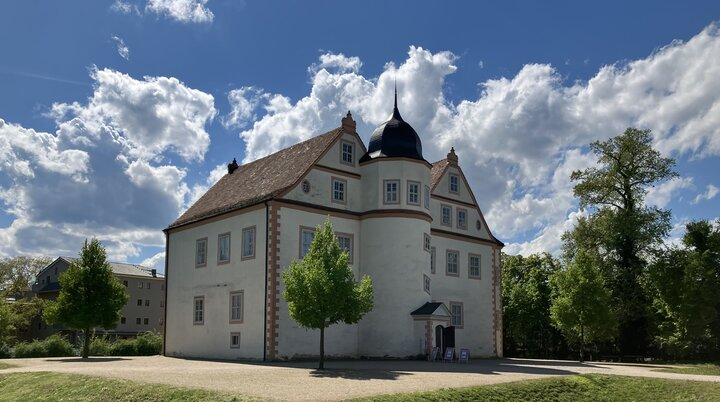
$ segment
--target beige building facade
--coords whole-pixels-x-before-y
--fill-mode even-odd
[[[502,312],[500,296],[500,252],[503,244],[492,235],[452,149],[444,160],[429,164],[423,157],[419,136],[401,116],[396,106],[390,119],[375,130],[366,149],[349,112],[339,128],[245,165],[230,164],[226,175],[166,230],[167,298],[165,344],[164,353],[169,356],[234,359],[281,360],[318,355],[319,331],[304,329],[290,318],[283,292],[281,274],[293,260],[302,260],[317,229],[329,216],[341,246],[348,251],[355,276],[370,275],[374,286],[374,309],[355,325],[335,325],[326,330],[326,354],[338,357],[412,357],[428,355],[434,347],[468,348],[473,357],[502,355]]]

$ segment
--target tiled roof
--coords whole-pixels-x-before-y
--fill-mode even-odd
[[[448,164],[448,159],[444,159],[439,161],[432,163],[431,176],[431,188],[434,188],[442,176],[445,169]]]
[[[284,191],[297,182],[302,176],[323,153],[327,148],[342,132],[342,127],[333,130],[239,167],[231,174],[226,174],[172,224],[167,229],[173,228],[255,204],[271,199]]]
[[[110,265],[113,273],[117,275],[124,275],[137,276],[152,277],[152,269],[140,265],[134,264],[112,262],[108,262]],[[78,262],[79,258],[69,257],[60,257],[69,263]],[[156,278],[163,278],[163,275],[156,272]]]
[[[411,311],[411,315],[444,315],[442,316],[448,315],[447,309],[443,307],[443,303],[439,302],[427,302],[422,306],[412,312]],[[439,314],[434,314],[437,312]],[[440,309],[440,311],[436,310]]]

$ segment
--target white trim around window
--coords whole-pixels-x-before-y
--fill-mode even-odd
[[[468,278],[473,279],[481,279],[481,256],[478,254],[469,253],[468,258]]]
[[[407,205],[413,205],[420,206],[421,188],[421,183],[417,181],[407,180]]]
[[[314,239],[316,229],[310,227],[300,226],[299,231],[299,242],[298,255],[300,259],[304,258],[304,257],[309,250],[311,244]]]
[[[425,187],[424,185],[424,207],[429,210],[430,208],[430,187],[426,185]]]
[[[230,263],[231,259],[231,233],[227,232],[218,235],[217,260],[218,265]]]
[[[233,349],[239,349],[240,347],[241,336],[240,332],[231,332],[230,335],[230,348]]]
[[[432,251],[431,250],[431,237],[429,234],[425,233],[424,234],[423,238],[424,244],[424,250],[428,252]]]
[[[352,142],[344,140],[340,140],[340,163],[352,166],[354,166],[355,162],[355,144]]]
[[[432,246],[431,249],[431,257],[430,268],[431,274],[435,274],[436,272],[436,262],[437,258],[436,251],[436,247]]]
[[[456,210],[456,217],[457,227],[460,229],[467,230],[468,211],[464,208],[457,207]]]
[[[242,229],[241,260],[245,260],[254,259],[256,255],[256,226],[253,226]]]
[[[423,289],[429,296],[431,293],[430,287],[431,283],[430,277],[429,277],[425,274],[423,274]]]
[[[449,248],[446,252],[446,276],[459,276],[459,269],[460,261],[459,263],[460,255],[459,251],[455,250],[449,250]]]
[[[195,268],[207,267],[207,260],[208,238],[204,237],[196,240],[195,261]]]
[[[242,290],[234,291],[229,293],[229,304],[230,310],[229,321],[231,324],[242,323],[244,315],[244,291]]]
[[[354,254],[353,250],[354,244],[354,235],[347,233],[336,232],[335,234],[338,240],[341,250],[348,251],[348,263],[353,265]]]
[[[331,201],[334,203],[347,204],[347,180],[338,177],[332,176],[331,179]]]
[[[464,326],[464,307],[462,302],[450,301],[449,304],[449,308],[451,315],[451,324],[457,328],[455,329],[462,329]]]
[[[449,193],[454,194],[459,194],[459,175],[450,172],[448,181],[449,185],[448,189]]]
[[[204,325],[204,306],[205,296],[196,296],[193,300],[193,325]]]
[[[452,206],[447,204],[441,204],[441,219],[440,224],[444,226],[452,227]]]
[[[383,180],[383,204],[400,204],[400,180]]]

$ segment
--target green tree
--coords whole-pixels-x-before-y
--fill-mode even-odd
[[[644,201],[648,188],[678,175],[673,171],[674,159],[662,157],[653,147],[650,131],[628,128],[623,134],[603,142],[594,142],[589,146],[598,158],[598,166],[571,173],[571,180],[576,181],[574,193],[579,199],[581,208],[588,208],[591,212],[588,217],[579,219],[576,228],[563,236],[566,258],[579,248],[583,248],[596,258],[613,299],[612,304],[619,323],[618,344],[621,354],[638,354],[644,352],[648,339],[650,304],[641,282],[650,253],[659,246],[670,231],[670,211],[646,206]]]
[[[0,348],[4,349],[15,341],[17,332],[24,329],[28,329],[33,318],[42,312],[43,301],[37,297],[27,298],[27,293],[35,276],[39,271],[50,263],[50,258],[39,258],[23,256],[0,259],[0,297],[4,302],[0,304]]]
[[[659,251],[648,269],[648,284],[652,292],[654,305],[659,315],[659,330],[655,340],[661,350],[675,358],[694,357],[700,355],[716,359],[720,354],[720,222],[697,221],[688,223],[682,241],[682,247],[673,247]]]
[[[58,298],[47,307],[44,312],[45,318],[49,323],[62,323],[68,327],[84,331],[84,337],[82,357],[88,358],[91,329],[98,326],[107,329],[115,328],[120,317],[120,309],[127,303],[128,297],[123,286],[112,272],[109,264],[106,260],[106,254],[105,250],[97,239],[93,239],[90,243],[86,240],[80,254],[80,259],[76,262],[71,263],[69,269],[60,275],[59,281],[61,288]]]
[[[17,256],[16,257],[0,259],[0,285],[2,288],[2,294],[6,297],[11,297],[17,299],[23,297],[25,293],[31,286],[35,279],[36,274],[50,263],[52,259],[45,257],[39,257]]]
[[[565,335],[569,342],[578,346],[580,355],[580,361],[584,361],[584,353],[588,343],[608,339],[613,336],[616,328],[615,318],[610,309],[610,293],[605,287],[599,268],[591,255],[580,248],[566,269],[559,271],[552,277],[553,291],[553,296],[550,309],[551,318],[555,326]]]
[[[551,296],[550,277],[560,269],[560,263],[548,253],[540,253],[524,257],[520,255],[514,256],[504,254],[502,258],[503,264],[502,277],[503,313],[503,328],[505,355],[512,356],[542,357],[547,358],[555,356],[563,345],[563,340],[557,329],[553,326],[550,317],[550,306]]]
[[[359,283],[355,281],[354,275],[348,264],[348,253],[341,250],[328,217],[324,225],[318,226],[309,250],[300,264],[293,260],[288,270],[282,273],[285,286],[284,296],[287,301],[291,317],[303,327],[320,330],[320,356],[319,369],[324,369],[324,336],[325,328],[337,323],[353,324],[358,322],[364,314],[373,309],[373,292],[372,281],[369,276],[363,276]]]

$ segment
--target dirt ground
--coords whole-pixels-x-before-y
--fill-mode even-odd
[[[2,370],[0,373],[44,371],[98,376],[149,383],[160,383],[178,386],[209,389],[265,399],[292,401],[333,400],[392,393],[409,392],[499,383],[561,375],[591,373],[720,382],[720,376],[691,375],[657,372],[652,370],[669,366],[608,363],[583,363],[563,361],[516,359],[475,360],[468,363],[435,363],[420,361],[331,361],[326,363],[326,371],[317,371],[315,362],[281,363],[260,363],[205,361],[153,356],[147,357],[92,358],[87,361],[77,358],[47,358],[0,360],[17,367]]]

